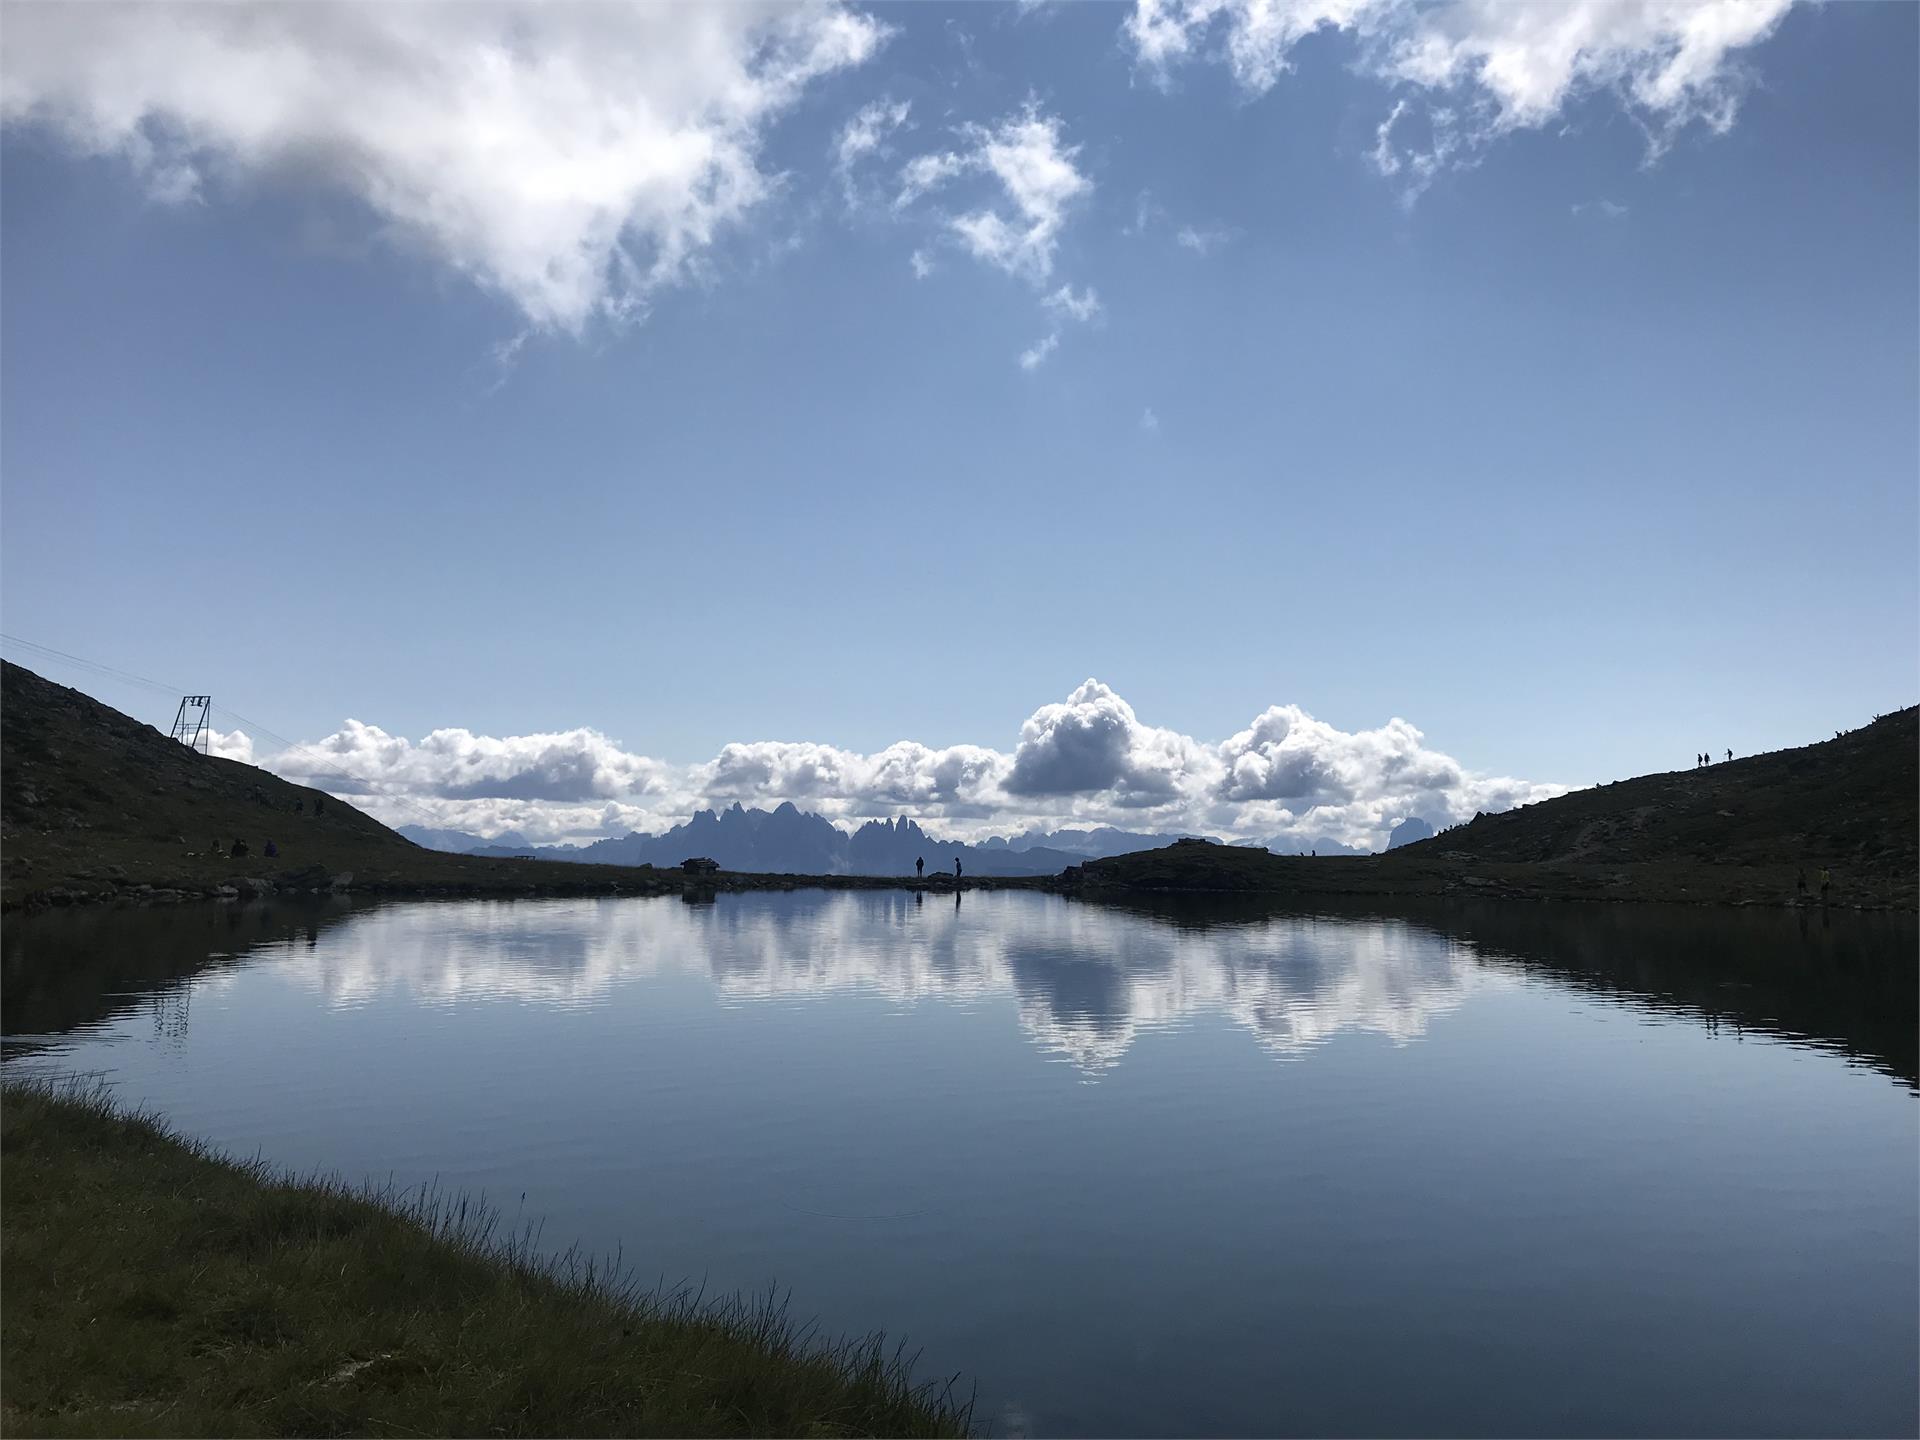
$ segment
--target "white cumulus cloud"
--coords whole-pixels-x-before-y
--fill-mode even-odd
[[[342,794],[414,795],[456,800],[493,799],[574,803],[649,795],[664,788],[667,769],[654,760],[626,751],[600,732],[589,729],[498,738],[455,727],[433,731],[417,743],[350,718],[340,730],[313,744],[285,752],[271,763],[279,773]]]
[[[226,734],[210,727],[208,732],[208,753],[214,756],[250,764],[255,763],[255,752],[251,737],[241,729]]]
[[[1343,731],[1294,706],[1272,706],[1225,740],[1213,744],[1143,720],[1111,686],[1089,678],[1060,701],[1041,705],[1023,722],[1011,752],[973,744],[933,747],[907,739],[867,753],[813,741],[756,740],[728,743],[708,762],[678,766],[634,753],[592,728],[502,738],[443,728],[416,742],[354,720],[315,744],[296,748],[264,762],[283,775],[351,798],[387,822],[426,824],[491,837],[511,831],[539,844],[669,828],[700,808],[734,803],[769,808],[787,801],[848,827],[870,818],[910,815],[943,836],[966,840],[1039,828],[1097,825],[1309,845],[1327,841],[1378,849],[1392,825],[1412,814],[1441,825],[1559,794],[1564,787],[1469,772],[1401,718],[1371,730]]]
[[[1208,767],[1204,747],[1178,733],[1142,724],[1129,704],[1106,685],[1090,677],[1062,702],[1043,706],[1026,721],[1005,788],[1012,795],[1076,795],[1106,791],[1128,809],[1139,803],[1162,803],[1176,792],[1184,778]]]
[[[758,158],[765,130],[818,79],[871,57],[888,31],[872,18],[835,4],[618,5],[431,3],[194,4],[90,2],[9,6],[0,69],[0,120],[44,125],[83,152],[124,157],[159,200],[182,203],[264,174],[296,175],[325,184],[364,206],[390,239],[450,267],[516,306],[532,329],[578,333],[595,318],[633,315],[662,287],[683,279],[724,232],[741,221],[775,185]]]

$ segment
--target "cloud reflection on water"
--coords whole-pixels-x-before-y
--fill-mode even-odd
[[[718,906],[696,908],[671,901],[395,905],[357,914],[325,932],[318,945],[278,944],[291,973],[339,1007],[402,996],[438,1005],[499,1001],[582,1008],[603,1005],[617,987],[670,973],[709,978],[723,1003],[806,1002],[830,996],[867,995],[907,1007],[926,1001],[973,1005],[1011,998],[1024,1029],[1040,1049],[1091,1073],[1116,1065],[1142,1034],[1224,1014],[1277,1057],[1298,1057],[1344,1031],[1371,1032],[1407,1044],[1474,990],[1518,984],[1512,975],[1480,967],[1470,945],[1400,919],[1276,917],[1254,923],[1198,928],[1046,896],[972,894],[958,911],[937,897],[918,904],[910,894],[810,894],[726,896]]]

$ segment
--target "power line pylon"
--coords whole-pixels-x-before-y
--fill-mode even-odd
[[[174,720],[170,738],[174,739],[201,754],[209,754],[210,719],[211,697],[206,695],[190,695],[182,698]]]

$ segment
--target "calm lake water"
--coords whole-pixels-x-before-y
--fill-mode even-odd
[[[827,1329],[903,1333],[930,1374],[965,1372],[982,1422],[1001,1434],[1914,1434],[1920,1371],[1920,1109],[1916,1104],[1915,930],[1911,920],[1536,906],[1297,914],[1227,904],[1122,911],[1039,894],[796,893],[653,900],[290,905],[52,914],[6,924],[3,1031],[10,1069],[94,1072],[196,1136],[285,1165],[470,1189],[544,1224],[545,1242],[623,1252],[642,1273],[722,1291],[783,1288]]]

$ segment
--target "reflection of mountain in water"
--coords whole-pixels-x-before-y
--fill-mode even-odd
[[[678,957],[705,965],[724,997],[742,1001],[862,992],[906,1005],[926,1000],[973,1002],[1011,995],[1025,1027],[1043,1049],[1092,1070],[1115,1064],[1143,1031],[1179,1025],[1206,1014],[1226,1014],[1278,1054],[1299,1053],[1346,1029],[1375,1031],[1402,1043],[1422,1035],[1431,1016],[1452,1008],[1476,985],[1507,983],[1475,968],[1469,951],[1396,920],[1315,921],[1297,917],[1213,931],[1182,929],[1050,897],[971,896],[964,924],[940,901],[915,905],[910,896],[785,896],[771,903],[724,905],[705,918],[670,910],[647,937],[629,936],[616,948],[628,956]],[[602,963],[585,973],[610,977],[618,963]]]
[[[1846,917],[1824,926],[1817,917],[1657,908],[1435,904],[1394,914],[1287,914],[1256,898],[1214,897],[1119,909],[1042,895],[968,894],[962,908],[900,892],[730,894],[712,908],[629,900],[286,905],[58,914],[13,919],[5,932],[5,1033],[45,1034],[100,1022],[209,968],[271,962],[336,1006],[400,995],[436,1005],[491,1000],[584,1008],[603,1003],[616,987],[666,970],[709,977],[727,1001],[865,994],[899,1003],[1013,1001],[1023,1027],[1041,1048],[1091,1072],[1116,1064],[1143,1033],[1225,1015],[1276,1056],[1299,1056],[1341,1031],[1373,1032],[1405,1044],[1479,988],[1517,984],[1528,972],[1654,1006],[1848,1050],[1916,1084],[1911,917]]]
[[[1391,920],[1313,921],[1299,918],[1212,932],[1185,930],[1051,897],[973,896],[970,924],[956,925],[938,902],[924,907],[927,924],[908,898],[841,896],[825,904],[797,928],[776,913],[741,907],[723,915],[729,942],[714,949],[712,967],[723,994],[763,999],[819,991],[865,991],[908,1003],[929,997],[966,1000],[1012,994],[1026,1028],[1043,1048],[1092,1070],[1116,1063],[1144,1030],[1180,1025],[1209,1013],[1227,1014],[1277,1053],[1297,1053],[1344,1029],[1375,1030],[1401,1042],[1423,1034],[1430,1016],[1452,1008],[1473,986],[1501,980],[1477,972],[1469,955],[1443,939]]]
[[[287,956],[293,973],[335,1005],[358,1005],[395,992],[436,1004],[496,998],[561,1006],[593,1006],[619,985],[668,968],[709,974],[725,1000],[745,1001],[833,994],[868,994],[903,1004],[1013,997],[1023,1024],[1042,1048],[1092,1070],[1114,1064],[1142,1031],[1182,1024],[1209,1013],[1227,1014],[1278,1054],[1298,1054],[1343,1029],[1370,1030],[1406,1042],[1476,985],[1506,983],[1475,968],[1469,951],[1400,920],[1280,920],[1213,931],[1181,928],[1053,897],[969,895],[966,911],[902,894],[793,894],[734,897],[710,909],[615,901],[395,905],[355,914],[328,932],[325,945]]]
[[[345,897],[325,897],[252,906],[188,905],[138,909],[97,906],[33,915],[11,915],[0,932],[0,1032],[10,1038],[51,1035],[104,1023],[144,1003],[155,1010],[157,1024],[183,1032],[185,1007],[176,993],[192,977],[249,965],[288,948],[317,946],[320,935],[369,904]],[[17,1042],[9,1052],[34,1048]]]

